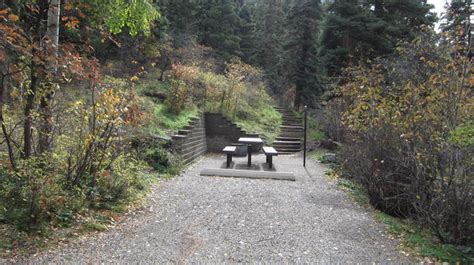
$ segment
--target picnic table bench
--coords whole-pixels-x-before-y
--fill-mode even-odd
[[[273,160],[273,156],[278,156],[278,153],[275,148],[271,147],[263,147],[263,151],[266,156],[266,161],[270,169],[272,168]]]
[[[223,150],[223,152],[227,154],[227,158],[226,167],[229,168],[232,162],[232,156],[236,154],[237,150],[237,147],[235,146],[226,146]]]

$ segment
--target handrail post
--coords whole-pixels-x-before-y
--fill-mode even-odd
[[[303,166],[306,167],[306,159],[307,137],[307,107],[305,104],[304,109],[304,144],[303,142],[304,146],[303,162]]]

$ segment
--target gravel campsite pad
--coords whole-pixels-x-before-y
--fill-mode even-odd
[[[146,209],[106,232],[95,235],[61,248],[30,257],[20,263],[218,263],[224,262],[233,263],[265,262],[278,263],[312,263],[355,262],[359,263],[376,262],[414,262],[411,258],[404,256],[398,249],[398,242],[387,235],[383,225],[376,222],[371,211],[357,205],[324,176],[325,168],[315,161],[308,161],[307,169],[303,169],[301,154],[276,157],[274,162],[278,171],[293,171],[296,176],[296,181],[261,180],[199,176],[200,169],[219,166],[226,161],[224,155],[208,155],[180,176],[163,182],[154,189]],[[266,157],[262,155],[254,156],[254,164],[264,163]],[[246,163],[246,158],[236,158],[237,163]]]

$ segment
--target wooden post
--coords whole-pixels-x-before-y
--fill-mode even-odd
[[[307,139],[307,107],[305,104],[304,111],[304,144],[304,149],[303,162],[303,166],[306,167],[306,157]]]

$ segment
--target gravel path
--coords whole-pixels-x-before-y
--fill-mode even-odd
[[[306,170],[301,166],[301,155],[275,157],[277,170],[295,172],[298,181],[292,182],[284,181],[207,177],[202,177],[198,175],[202,168],[220,166],[224,160],[223,156],[209,155],[181,176],[161,183],[154,191],[146,210],[127,220],[109,231],[57,250],[32,257],[19,263],[200,263],[241,263],[260,262],[283,263],[346,263],[389,262],[404,263],[415,262],[397,251],[398,242],[387,237],[383,225],[375,222],[370,211],[354,204],[349,198],[324,176],[325,169],[316,162],[310,160]],[[254,158],[254,163],[264,163],[265,157],[261,155]],[[245,158],[237,158],[238,163],[245,163]]]

